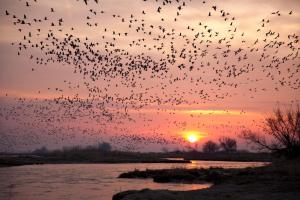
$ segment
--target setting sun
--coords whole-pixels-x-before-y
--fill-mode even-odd
[[[199,139],[196,135],[192,134],[188,136],[188,141],[192,143],[194,143],[198,141]]]
[[[197,131],[186,131],[188,132],[184,132],[184,137],[188,142],[193,143],[197,142],[198,141],[205,136],[204,135],[204,134]]]

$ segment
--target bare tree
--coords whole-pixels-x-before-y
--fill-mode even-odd
[[[258,149],[264,149],[290,158],[298,156],[300,153],[300,114],[299,105],[295,110],[289,109],[284,112],[279,108],[275,109],[273,116],[266,118],[263,130],[263,134],[259,134],[245,129],[242,133],[242,137],[248,141],[248,143],[254,144]],[[271,141],[267,141],[265,136],[269,136],[270,140]]]
[[[235,152],[237,148],[237,145],[236,140],[228,137],[223,137],[219,139],[220,144],[220,148],[227,152]]]
[[[202,151],[205,153],[213,153],[217,151],[218,151],[219,147],[218,144],[217,144],[214,142],[210,140],[208,141],[205,143],[204,143]]]

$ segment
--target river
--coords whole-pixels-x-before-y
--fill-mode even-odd
[[[155,189],[166,189],[179,191],[201,189],[211,186],[209,183],[197,184],[154,183],[151,179],[117,179],[119,174],[137,169],[142,170],[148,169],[183,168],[207,168],[212,167],[235,168],[239,168],[261,166],[267,164],[262,162],[235,162],[213,161],[192,161],[192,163],[178,163],[174,164],[166,163],[154,163],[106,164],[56,164],[34,165],[21,166],[4,168],[0,168],[0,199],[6,200],[55,200],[53,199],[66,200],[68,199],[73,200],[112,200],[113,194],[127,190],[137,190],[146,188]]]

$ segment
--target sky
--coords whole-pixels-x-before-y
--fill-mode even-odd
[[[163,0],[99,0],[99,4],[92,0],[86,2],[79,0],[27,0],[0,0],[0,151],[29,151],[42,146],[46,146],[51,149],[74,145],[93,145],[103,141],[111,142],[115,149],[143,151],[159,151],[163,148],[174,149],[200,148],[204,142],[226,136],[236,138],[241,149],[249,148],[239,136],[244,129],[260,131],[264,119],[272,114],[275,107],[289,108],[299,102],[300,96],[299,36],[300,30],[300,4],[298,0],[274,1],[247,0],[239,1],[230,0],[214,1],[179,0],[168,3]],[[185,140],[184,134],[197,131],[201,139],[192,144]]]

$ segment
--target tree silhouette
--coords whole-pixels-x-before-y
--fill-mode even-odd
[[[263,135],[254,132],[249,130],[244,130],[242,133],[242,137],[250,143],[255,145],[259,149],[263,149],[268,150],[275,153],[279,155],[283,155],[288,158],[292,158],[300,155],[300,115],[299,104],[295,110],[289,109],[284,112],[279,108],[275,109],[273,116],[266,118],[263,131]],[[264,134],[270,137],[271,141],[267,141]]]
[[[220,147],[220,148],[226,152],[235,152],[237,148],[237,145],[236,140],[228,137],[223,137],[219,139]]]
[[[110,143],[106,142],[101,142],[103,143],[100,143],[98,147],[99,151],[103,152],[107,152],[111,151],[112,147],[111,147]]]
[[[32,153],[38,155],[43,155],[48,153],[49,152],[47,148],[44,146],[43,147],[35,149]]]
[[[205,153],[213,153],[217,151],[218,151],[219,147],[218,144],[217,144],[214,142],[210,140],[208,141],[205,143],[204,143],[202,151]]]

